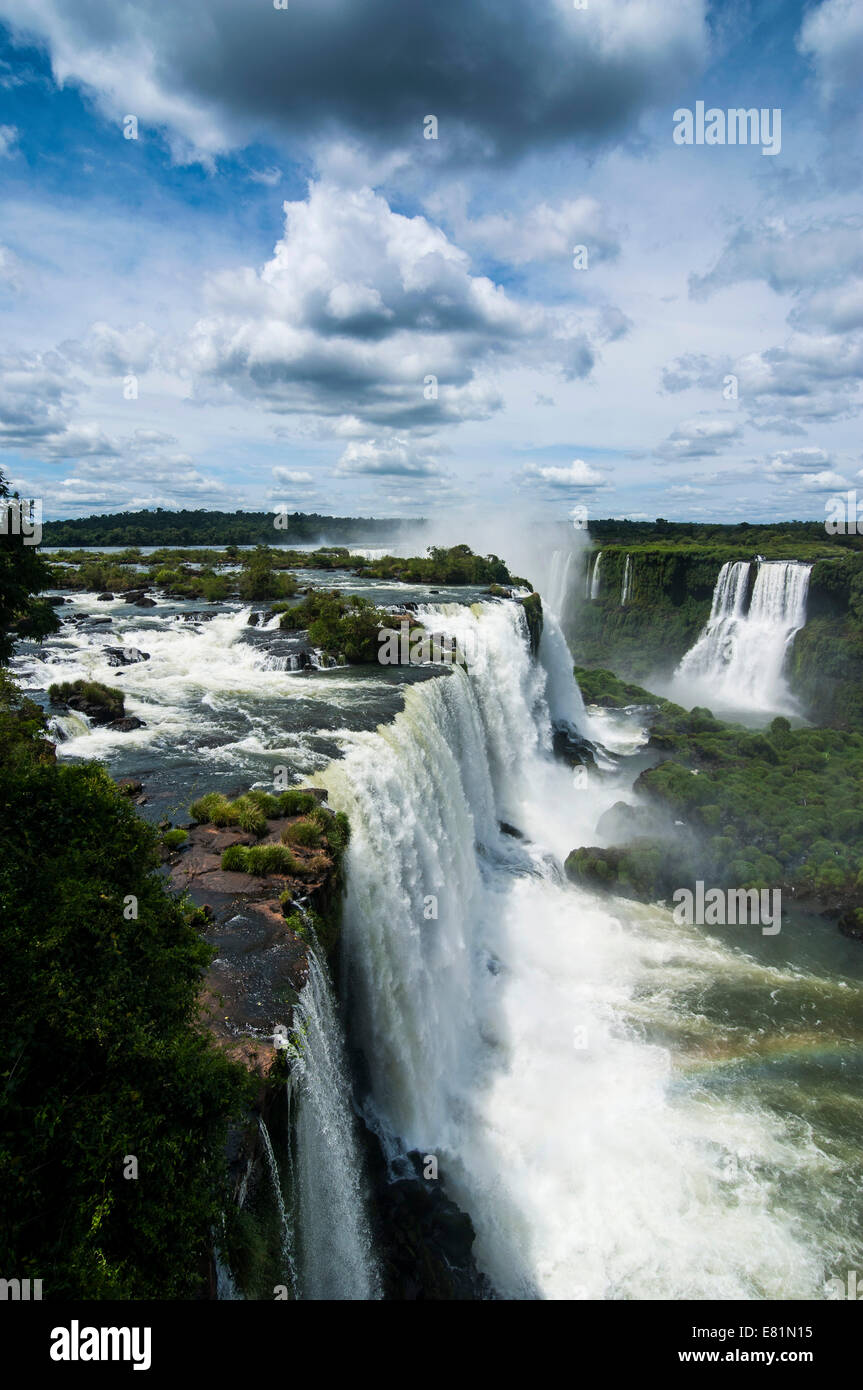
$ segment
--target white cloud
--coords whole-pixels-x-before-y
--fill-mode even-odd
[[[197,379],[198,399],[246,398],[277,412],[311,414],[345,421],[345,400],[351,398],[352,415],[367,426],[425,431],[461,421],[485,419],[504,404],[492,378],[497,365],[514,355],[522,363],[551,366],[570,379],[589,373],[595,357],[581,319],[571,310],[556,312],[515,300],[487,277],[471,274],[467,254],[424,217],[400,215],[376,192],[315,182],[305,200],[285,203],[285,234],[260,272],[245,269],[212,277],[208,289],[209,315],[199,320],[177,360]]]
[[[798,41],[801,51],[813,60],[823,94],[828,99],[836,98],[846,92],[854,102],[859,104],[860,75],[863,70],[863,9],[857,0],[826,0],[821,4],[810,10],[804,20]]]
[[[362,474],[393,476],[408,476],[414,478],[437,477],[442,471],[434,451],[427,446],[418,445],[405,438],[392,438],[349,443],[339,459],[337,471],[341,475]]]
[[[555,488],[592,488],[605,483],[604,475],[598,470],[593,468],[581,459],[574,459],[569,465],[561,466],[531,464],[524,471],[524,477],[547,484]]]
[[[714,456],[721,453],[726,447],[740,439],[742,432],[739,422],[732,417],[698,416],[680,423],[656,451],[657,456],[670,460],[682,458],[694,459]]]

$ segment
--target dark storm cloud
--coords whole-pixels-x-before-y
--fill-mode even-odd
[[[505,159],[532,147],[571,138],[594,140],[629,127],[643,108],[689,79],[707,51],[703,0],[671,0],[660,7],[637,0],[609,0],[579,11],[567,0],[469,0],[438,0],[428,5],[405,5],[398,0],[320,0],[283,9],[231,0],[189,0],[181,6],[145,6],[126,0],[95,0],[72,8],[46,0],[35,10],[29,0],[0,0],[0,16],[48,46],[57,79],[88,85],[117,117],[131,111],[146,121],[167,126],[194,147],[211,154],[263,134],[293,139],[300,133],[343,129],[385,144],[422,139],[422,117],[433,113],[441,120],[439,151],[458,149]]]

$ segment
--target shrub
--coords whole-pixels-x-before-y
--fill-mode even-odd
[[[280,794],[278,798],[278,811],[281,816],[303,815],[311,811],[317,806],[317,799],[309,792],[291,788]]]
[[[210,822],[219,827],[226,827],[237,823],[237,817],[229,800],[222,793],[209,793],[192,804],[190,811],[193,818],[199,822]]]
[[[287,826],[282,833],[282,841],[286,844],[294,844],[309,848],[317,848],[321,842],[321,829],[311,818],[304,818]]]
[[[253,789],[245,794],[245,799],[258,807],[268,819],[274,819],[282,814],[280,806],[279,799],[263,789]]]
[[[248,858],[250,851],[247,846],[237,845],[231,845],[223,853],[221,859],[221,868],[225,871],[250,872],[248,865]]]
[[[188,839],[188,833],[185,829],[179,828],[174,828],[164,833],[162,840],[163,845],[169,849],[178,848],[186,843]]]
[[[299,872],[301,866],[294,855],[284,845],[265,845],[248,848],[246,852],[246,871],[251,874],[265,876],[271,874],[293,874]]]
[[[241,829],[259,838],[266,833],[267,825],[267,820],[263,811],[256,802],[247,795],[239,798],[233,803],[232,811],[237,823]]]

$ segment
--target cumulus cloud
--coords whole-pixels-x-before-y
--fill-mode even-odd
[[[419,445],[405,438],[394,437],[380,440],[374,439],[348,444],[338,461],[337,472],[342,475],[359,475],[398,476],[416,478],[438,477],[442,471],[435,452],[427,445]]]
[[[526,467],[523,475],[526,480],[539,482],[556,489],[594,488],[605,483],[604,475],[581,459],[575,459],[569,464],[564,466],[531,464]]]
[[[742,433],[739,422],[730,417],[700,415],[680,423],[656,451],[657,456],[669,460],[684,458],[693,459],[716,456],[731,444],[739,440]]]
[[[464,209],[466,195],[463,188],[446,198],[429,200],[429,208],[447,210],[459,242],[470,248],[478,248],[500,260],[518,266],[533,262],[572,260],[574,245],[586,245],[591,263],[617,259],[620,249],[619,238],[611,223],[606,211],[596,198],[585,196],[552,204],[545,201],[530,206],[519,212],[499,212],[471,218]]]
[[[770,457],[764,474],[768,482],[786,484],[801,492],[829,492],[852,486],[849,480],[839,471],[840,461],[820,447],[805,447],[797,449],[777,452]]]
[[[102,321],[97,321],[91,325],[85,336],[79,340],[68,340],[60,344],[58,349],[69,360],[95,374],[121,376],[127,373],[141,373],[153,366],[160,336],[148,325],[141,322],[127,329],[118,329]]]
[[[768,472],[774,476],[791,475],[799,475],[813,472],[829,463],[829,455],[822,449],[815,446],[787,451],[779,451],[771,456],[768,466]]]
[[[183,6],[142,6],[131,0],[96,0],[75,7],[53,0],[0,0],[0,17],[48,48],[56,81],[87,88],[114,120],[132,111],[144,122],[166,128],[175,140],[177,154],[212,156],[261,136],[295,142],[302,133],[347,132],[390,147],[405,140],[422,145],[422,116],[435,112],[443,125],[438,151],[469,147],[486,157],[511,158],[529,147],[577,138],[592,142],[629,126],[647,106],[666,97],[669,84],[699,68],[709,51],[704,0],[683,0],[661,7],[643,0],[609,0],[580,14],[568,0],[537,0],[531,5],[464,4],[462,0],[439,0],[432,6],[405,6],[397,0],[341,0],[285,10],[233,0],[187,0]],[[454,62],[454,52],[471,58]]]
[[[196,380],[199,399],[248,398],[276,412],[310,414],[341,419],[356,417],[368,427],[427,430],[469,419],[485,419],[503,404],[492,374],[517,348],[520,363],[552,366],[569,380],[590,373],[596,355],[579,315],[516,301],[487,277],[471,274],[468,255],[425,217],[396,214],[382,196],[368,188],[346,190],[330,183],[312,182],[306,200],[285,203],[285,234],[260,272],[248,268],[213,277],[208,287],[209,314],[197,323],[178,360]]]

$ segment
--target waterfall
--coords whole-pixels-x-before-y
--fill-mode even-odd
[[[380,1297],[379,1277],[372,1250],[355,1120],[350,1105],[350,1091],[341,1028],[327,971],[313,950],[309,952],[309,977],[301,992],[295,1011],[295,1029],[292,1049],[297,1101],[295,1116],[296,1156],[294,1176],[301,1254],[298,1276],[299,1297],[304,1300],[366,1300]]]
[[[259,1115],[258,1120],[259,1131],[280,1219],[282,1272],[295,1296],[297,1285],[293,1246],[294,1242],[293,1230],[286,1206],[281,1179],[268,1128],[263,1117]]]
[[[722,566],[714,592],[710,616],[703,632],[679,665],[674,678],[675,685],[683,685],[696,697],[742,709],[795,712],[795,705],[784,676],[787,655],[794,636],[804,624],[811,566],[793,561],[759,561],[750,599],[751,565],[747,562],[728,562]]]
[[[72,739],[88,735],[91,731],[92,725],[88,716],[81,712],[71,712],[64,714],[51,716],[48,721],[48,732],[59,742],[65,742]]]
[[[628,601],[631,585],[632,562],[631,557],[627,554],[625,561],[624,574],[622,583],[620,605],[624,606]]]
[[[590,589],[589,596],[591,600],[595,600],[599,597],[600,589],[600,570],[603,552],[599,551],[596,556],[590,580]]]
[[[547,585],[543,586],[544,598],[556,613],[565,613],[571,583],[576,553],[571,547],[563,549],[555,549],[552,554]]]
[[[470,1215],[476,1230],[475,1258],[501,1296],[520,1298],[668,1298],[815,1297],[823,1270],[805,1212],[788,1217],[764,1168],[812,1161],[758,1103],[684,1085],[665,1047],[647,1042],[632,1021],[669,951],[685,978],[709,979],[733,951],[677,930],[666,938],[668,914],[609,904],[566,882],[559,861],[572,845],[589,842],[597,811],[564,766],[552,760],[548,671],[528,657],[523,614],[513,605],[487,603],[438,613],[436,626],[463,639],[472,632],[472,665],[406,688],[403,712],[376,732],[356,735],[346,755],[320,775],[333,805],[349,813],[351,824],[342,946],[345,998],[352,1041],[364,1055],[368,1078],[360,1104],[393,1163],[407,1150],[436,1156],[445,1190]],[[500,833],[501,820],[516,826],[523,840]]]

